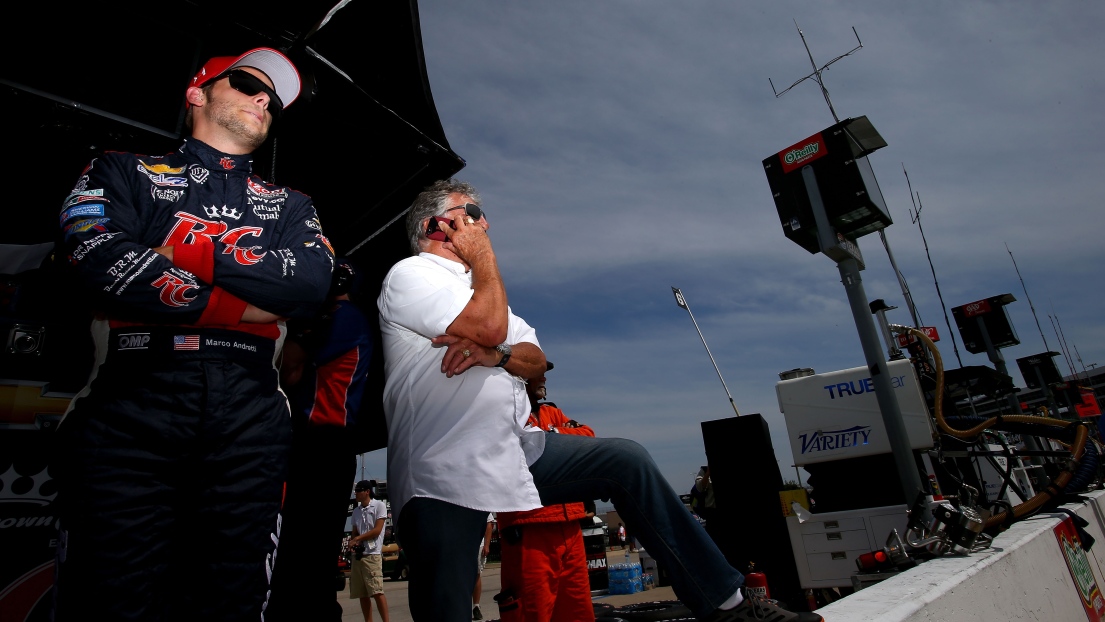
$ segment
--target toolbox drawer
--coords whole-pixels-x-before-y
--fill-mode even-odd
[[[802,535],[803,544],[807,554],[859,549],[869,550],[869,538],[866,529],[847,531],[827,531],[823,533],[807,534]]]
[[[831,586],[846,586],[851,584],[851,577],[857,570],[856,559],[861,555],[870,551],[865,549],[842,550],[819,553],[809,553],[806,557],[810,577],[814,577],[816,581],[831,582]]]
[[[817,515],[813,515],[816,519],[798,524],[799,532],[803,534],[813,534],[824,533],[830,531],[841,532],[839,531],[866,530],[866,525],[863,516],[829,519],[824,521],[816,520]]]

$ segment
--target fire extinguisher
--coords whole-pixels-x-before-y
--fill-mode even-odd
[[[749,571],[745,578],[745,583],[746,593],[751,596],[763,599],[771,599],[766,574],[754,570],[755,562],[749,562]]]

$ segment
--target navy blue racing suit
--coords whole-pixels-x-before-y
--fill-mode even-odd
[[[92,160],[61,207],[60,222],[63,253],[96,316],[91,325],[97,354],[89,383],[74,399],[58,431],[58,454],[51,467],[59,482],[60,527],[55,592],[56,620],[102,615],[109,619],[162,620],[262,620],[280,535],[280,515],[291,434],[290,408],[279,386],[276,362],[286,332],[283,320],[267,323],[240,322],[248,303],[284,318],[311,317],[325,299],[335,258],[309,197],[288,188],[269,184],[251,173],[251,155],[224,155],[192,137],[175,153],[159,157],[113,152]],[[153,250],[172,246],[172,260]]]

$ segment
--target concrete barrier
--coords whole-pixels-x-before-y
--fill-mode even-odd
[[[1102,580],[1105,574],[1105,491],[1095,491],[1084,495],[1088,501],[1063,506],[1090,522],[1085,531],[1097,542],[1085,555],[1086,565],[1079,574],[1083,590],[1090,595],[1085,606],[1075,578],[1056,532],[1066,513],[1045,513],[1016,523],[996,537],[989,549],[963,556],[948,554],[922,563],[914,568],[870,586],[818,610],[827,622],[852,622],[876,620],[883,622],[913,622],[941,620],[1100,620],[1105,607],[1101,594]]]

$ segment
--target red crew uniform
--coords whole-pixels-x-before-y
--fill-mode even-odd
[[[501,622],[592,622],[594,618],[585,549],[579,521],[587,516],[582,502],[547,506],[524,512],[498,512],[502,560],[501,579],[504,594],[512,594],[519,603],[518,607],[500,611]],[[596,436],[591,428],[569,419],[560,409],[549,403],[542,403],[536,415],[531,412],[529,424],[549,432],[590,436]]]

